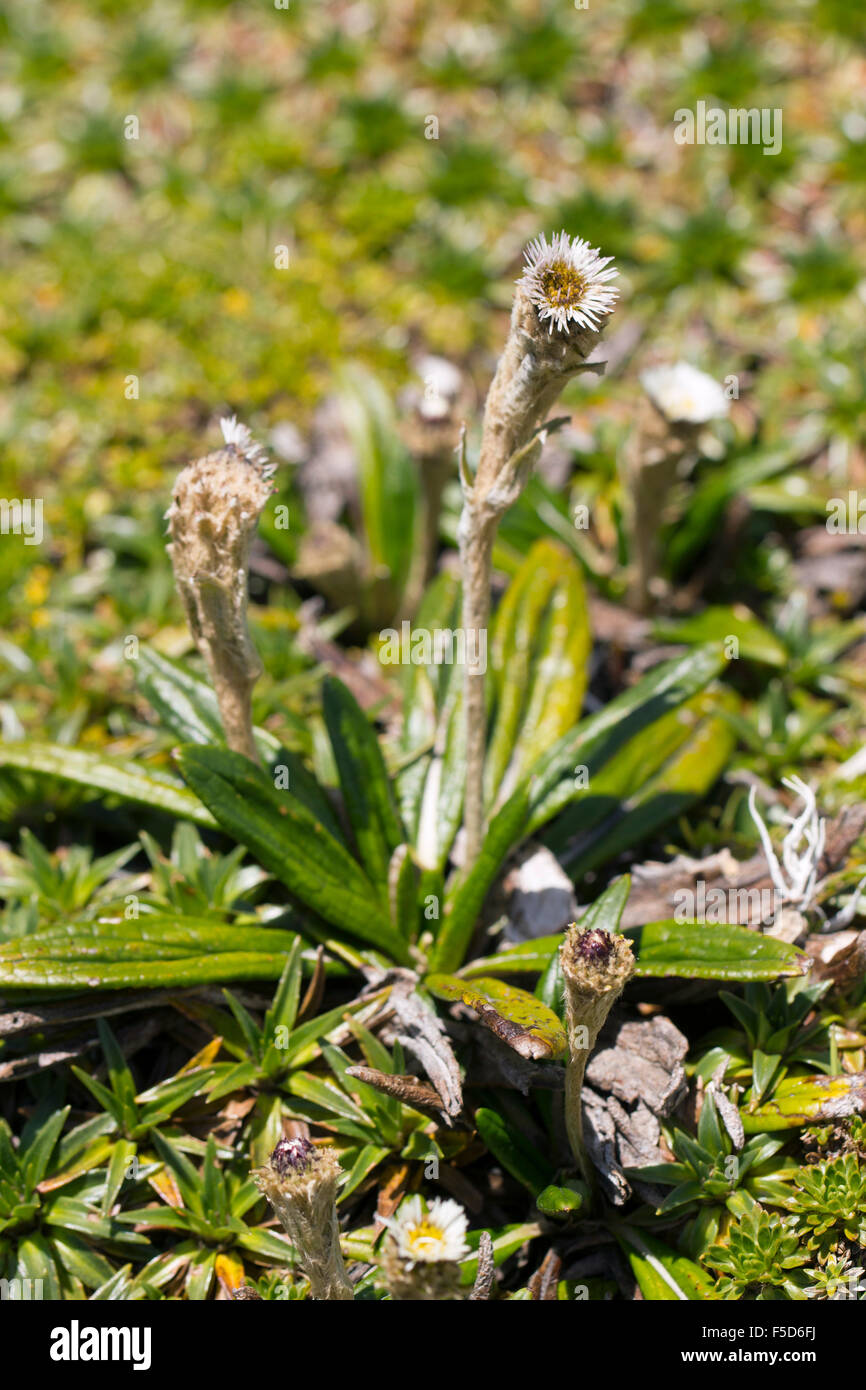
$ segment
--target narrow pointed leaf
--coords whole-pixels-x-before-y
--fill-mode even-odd
[[[535,541],[508,588],[497,613],[492,637],[490,683],[495,701],[485,772],[486,800],[492,805],[503,782],[511,787],[532,769],[540,756],[578,721],[586,683],[590,636],[582,574],[576,561],[561,544],[550,539]]]
[[[480,1136],[498,1162],[536,1197],[551,1184],[555,1171],[553,1167],[521,1131],[511,1122],[498,1112],[488,1108],[480,1108],[475,1114],[475,1122]]]
[[[329,676],[323,683],[323,712],[337,768],[343,799],[362,862],[371,880],[378,885],[387,883],[390,856],[405,839],[378,738],[354,697],[343,683]]]
[[[679,708],[703,689],[724,667],[724,657],[718,646],[697,648],[686,655],[661,665],[608,704],[604,709],[582,721],[560,739],[540,759],[531,779],[530,813],[526,833],[530,834],[575,799],[592,793],[597,776],[618,751],[664,716]],[[586,767],[589,780],[587,789],[584,778],[576,779],[576,769]]]
[[[714,1281],[699,1265],[674,1251],[649,1232],[622,1226],[615,1232],[617,1240],[628,1260],[644,1299],[651,1301],[700,1301],[713,1298]]]
[[[196,796],[170,773],[157,769],[145,769],[138,763],[57,744],[29,742],[0,742],[0,768],[7,767],[46,775],[84,787],[94,792],[114,794],[122,799],[151,807],[210,828],[215,824],[214,819]]]
[[[866,1072],[828,1076],[821,1074],[783,1079],[776,1087],[772,1099],[754,1109],[744,1108],[740,1112],[745,1132],[749,1134],[778,1131],[806,1126],[834,1123],[847,1116],[866,1114]]]
[[[486,834],[478,860],[449,896],[444,919],[433,950],[431,964],[436,971],[446,972],[459,968],[471,941],[484,900],[498,873],[507,854],[522,837],[527,813],[527,791],[523,789],[515,794],[495,816]]]
[[[796,947],[741,926],[726,924],[704,924],[663,921],[628,930],[625,934],[633,940],[638,963],[637,974],[644,977],[661,978],[735,980],[768,980],[804,974],[809,962]]]
[[[409,962],[405,944],[392,928],[378,894],[355,860],[300,803],[287,794],[278,792],[264,773],[241,755],[224,750],[188,745],[180,751],[179,760],[183,773],[226,831],[248,847],[263,865],[321,917],[351,935],[384,950],[403,963]]]

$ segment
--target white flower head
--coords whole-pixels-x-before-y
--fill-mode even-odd
[[[467,1219],[464,1210],[455,1200],[436,1198],[427,1206],[419,1195],[405,1199],[396,1215],[387,1223],[400,1256],[411,1265],[422,1262],[458,1261],[470,1252],[466,1242]]]
[[[640,376],[641,383],[654,405],[670,423],[704,424],[714,419],[728,415],[729,402],[722,387],[714,378],[685,362],[681,361],[673,365],[663,365],[649,369]]]
[[[598,248],[592,249],[588,242],[563,232],[554,235],[549,243],[543,234],[531,242],[525,251],[526,267],[517,284],[528,294],[542,321],[548,320],[551,335],[554,327],[567,334],[571,325],[596,330],[615,305],[619,292],[606,283],[619,275],[617,270],[608,268],[613,257],[600,257]]]
[[[237,416],[223,417],[220,421],[221,429],[226,447],[234,450],[248,463],[262,470],[266,475],[274,472],[274,466],[269,464],[267,451],[262,445],[255,441],[248,427],[237,420]]]
[[[416,373],[423,384],[423,395],[418,406],[419,413],[424,420],[436,421],[448,418],[460,394],[462,386],[462,375],[459,369],[447,359],[432,355],[424,355],[414,364]]]

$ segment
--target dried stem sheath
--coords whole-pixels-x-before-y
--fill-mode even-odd
[[[584,928],[572,924],[561,949],[561,961],[565,984],[566,1024],[569,1050],[565,1081],[565,1118],[569,1143],[584,1180],[592,1191],[595,1184],[594,1172],[584,1144],[582,1117],[582,1093],[587,1062],[610,1010],[636,968],[631,945],[625,938],[597,928]]]
[[[271,493],[270,468],[263,463],[263,451],[253,444],[248,431],[233,420],[222,422],[227,447],[189,464],[178,476],[168,517],[171,540],[170,551],[178,591],[183,602],[191,634],[206,664],[213,685],[228,746],[255,761],[259,760],[253,732],[251,706],[252,690],[263,669],[247,627],[247,592],[249,548],[261,513]]]
[[[349,1301],[354,1299],[354,1292],[346,1271],[340,1246],[336,1201],[337,1183],[341,1171],[336,1152],[330,1149],[318,1150],[304,1140],[283,1140],[277,1145],[267,1165],[253,1173],[254,1181],[267,1199],[291,1241],[298,1261],[309,1281],[311,1298],[318,1301],[325,1300]]]

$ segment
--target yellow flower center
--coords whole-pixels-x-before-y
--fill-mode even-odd
[[[579,303],[587,288],[586,280],[568,261],[555,262],[544,274],[542,281],[544,294],[551,306],[558,308],[565,307]]]
[[[407,1244],[413,1255],[422,1257],[436,1251],[443,1243],[445,1234],[443,1229],[425,1218],[418,1224],[410,1228],[406,1237]]]

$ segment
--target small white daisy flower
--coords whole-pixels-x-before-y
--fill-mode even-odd
[[[526,267],[517,284],[528,294],[542,321],[549,320],[549,333],[555,328],[567,333],[572,322],[581,328],[598,329],[599,321],[611,313],[619,293],[606,283],[619,275],[617,270],[608,268],[613,257],[600,257],[599,250],[580,238],[572,238],[563,231],[554,235],[549,243],[543,234],[531,242],[525,251]]]
[[[723,389],[715,379],[687,363],[680,361],[673,365],[664,365],[649,369],[640,376],[641,384],[658,410],[672,423],[704,424],[713,419],[726,417],[729,410],[729,402]]]
[[[435,1198],[427,1207],[420,1196],[416,1195],[405,1200],[396,1215],[388,1223],[391,1235],[402,1258],[413,1265],[420,1262],[460,1261],[469,1251],[466,1241],[467,1219],[464,1210],[455,1200]]]

